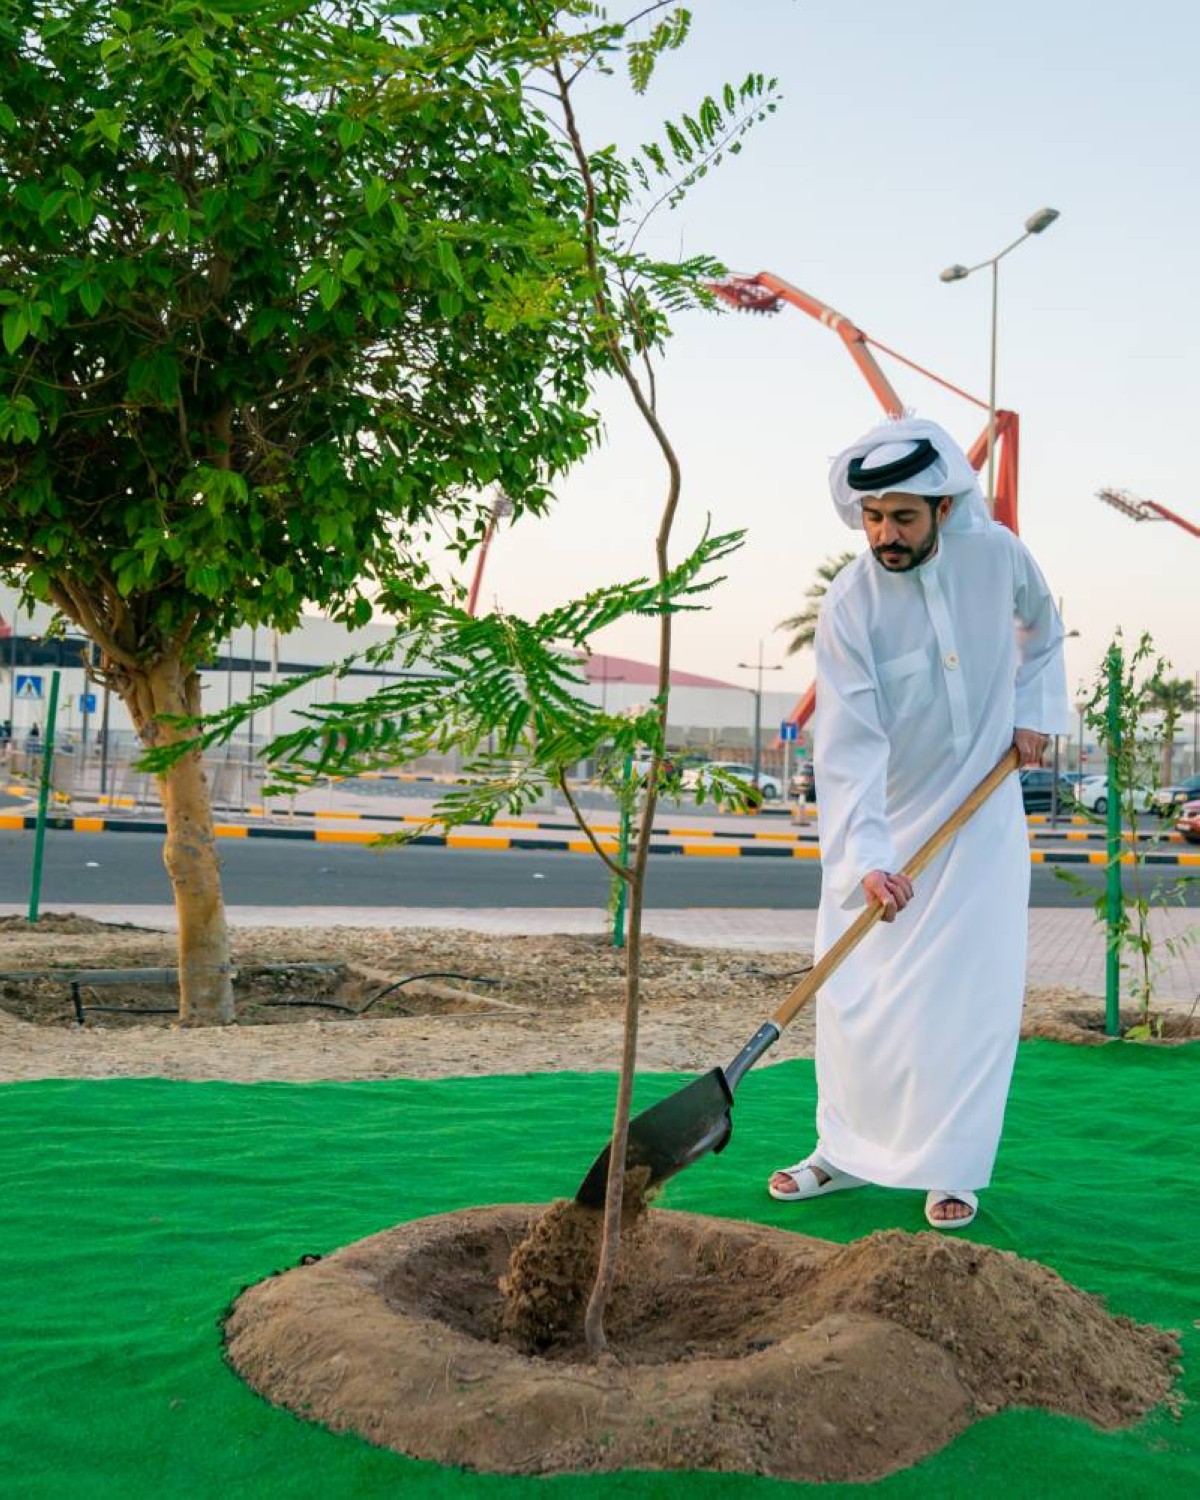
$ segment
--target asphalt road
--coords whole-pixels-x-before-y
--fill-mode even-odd
[[[423,847],[372,849],[357,846],[260,839],[220,841],[227,904],[264,906],[603,907],[607,897],[607,874],[593,856],[558,852],[458,850]],[[173,899],[161,857],[161,834],[48,832],[45,840],[42,902],[164,904]],[[663,909],[696,907],[812,909],[819,898],[820,870],[815,861],[765,858],[711,859],[661,855],[652,860],[646,904]],[[34,840],[31,832],[0,831],[0,903],[27,902]],[[1042,907],[1086,905],[1091,897],[1077,895],[1049,866],[1033,867],[1031,905]],[[1095,892],[1102,888],[1103,871],[1093,866],[1070,867]],[[1200,879],[1188,882],[1188,905],[1200,906]],[[1168,868],[1146,872],[1152,877],[1171,879],[1191,872]]]

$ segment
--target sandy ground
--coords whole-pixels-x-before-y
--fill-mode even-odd
[[[269,994],[319,996],[372,1011],[360,1017],[299,1006],[241,1004],[238,1025],[213,1029],[180,1028],[167,1018],[132,1019],[91,1012],[83,1026],[74,1023],[69,987],[58,978],[29,983],[0,978],[0,1083],[52,1077],[150,1076],[243,1082],[412,1078],[617,1068],[620,1057],[623,1003],[622,956],[596,937],[577,935],[517,937],[444,930],[389,932],[344,928],[303,931],[267,928],[234,934],[234,958],[238,964],[306,962],[342,965],[328,985],[315,985],[311,976],[273,976]],[[639,1042],[639,1067],[645,1071],[701,1071],[729,1060],[797,982],[809,955],[691,947],[649,938],[644,952],[644,1005]],[[176,957],[171,933],[120,929],[79,918],[57,918],[36,932],[7,918],[0,922],[0,971],[170,966]],[[1098,1041],[1102,1001],[1075,989],[1029,989],[1024,1033],[1081,1042]],[[813,1054],[813,1009],[803,1010],[761,1066]],[[84,991],[85,1001],[97,1005],[171,1003],[170,992],[117,987]],[[388,986],[422,973],[449,977],[406,983],[379,1001],[371,999]]]

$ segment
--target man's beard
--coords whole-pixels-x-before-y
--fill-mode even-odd
[[[924,541],[915,548],[899,543],[873,548],[872,552],[877,561],[888,571],[894,572],[909,571],[918,567],[931,555],[937,546],[939,535],[939,525],[936,515],[931,515],[931,526],[929,534]],[[886,562],[883,557],[884,553],[897,555],[900,561]]]

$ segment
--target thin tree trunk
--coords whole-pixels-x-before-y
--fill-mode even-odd
[[[180,1022],[186,1026],[224,1025],[235,1020],[228,935],[208,784],[199,752],[188,752],[157,778],[167,827],[163,858],[173,888],[178,924],[178,963],[180,979]],[[142,742],[148,747],[178,743],[187,730],[161,721],[159,716],[197,716],[200,706],[199,676],[176,656],[163,658],[148,669],[126,669],[122,674],[122,693]]]
[[[593,1359],[607,1347],[604,1316],[615,1279],[619,1252],[628,1138],[637,1053],[640,1004],[640,953],[644,872],[631,884],[625,970],[626,988],[622,1055],[609,1158],[609,1175],[606,1194],[603,1229],[596,1276],[587,1304],[584,1323],[585,1345]]]
[[[1164,786],[1169,785],[1172,780],[1173,754],[1176,723],[1176,717],[1169,709],[1165,716],[1164,739],[1161,751],[1160,768],[1160,784]]]
[[[626,954],[626,999],[622,1062],[609,1159],[604,1226],[597,1273],[585,1314],[585,1344],[593,1359],[607,1347],[603,1318],[616,1276],[624,1195],[626,1156],[637,1051],[640,996],[640,943],[646,872],[667,726],[671,655],[672,621],[665,600],[659,623],[658,689],[657,697],[660,746],[652,755],[634,857],[630,869],[629,935]],[[585,261],[596,283],[593,298],[601,335],[639,413],[658,446],[668,473],[668,486],[656,540],[656,577],[664,584],[669,570],[668,545],[683,482],[677,455],[657,416],[655,388],[648,341],[642,341],[648,384],[644,390],[623,351],[619,326],[608,300],[597,251],[597,199],[594,179],[576,120],[568,82],[557,57],[550,64],[564,113],[564,128],[578,166],[585,193]],[[637,322],[637,307],[630,298],[628,307]]]

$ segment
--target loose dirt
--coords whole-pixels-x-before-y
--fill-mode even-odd
[[[524,1353],[547,1355],[556,1350],[577,1354],[584,1342],[584,1317],[599,1265],[604,1219],[604,1212],[584,1207],[573,1200],[560,1200],[551,1206],[512,1253],[506,1273],[500,1278],[499,1289],[504,1299],[499,1328],[504,1338]],[[625,1174],[620,1232],[628,1255],[644,1234],[650,1168],[640,1167]]]
[[[506,937],[453,930],[247,929],[233,934],[238,1024],[213,1030],[181,1029],[174,1023],[175,992],[161,985],[81,986],[85,1023],[78,1025],[69,984],[60,979],[0,978],[0,1082],[49,1077],[157,1076],[250,1082],[417,1078],[617,1067],[620,1055],[624,956],[595,936]],[[646,1070],[702,1071],[729,1059],[799,980],[809,957],[802,953],[699,948],[646,938],[639,1065]],[[22,918],[0,918],[0,972],[174,966],[174,935],[50,913],[32,929]],[[1082,991],[1056,988],[1027,991],[1023,1034],[1089,1044],[1103,1039],[1103,1004]],[[812,1007],[799,1015],[760,1066],[814,1054]],[[1200,1034],[1198,1019],[1173,1011],[1163,1032],[1166,1039]],[[324,973],[264,967],[298,963],[331,965]],[[130,1007],[128,1014],[98,1007]]]
[[[417,1457],[487,1471],[530,1474],[635,1468],[742,1471],[798,1480],[866,1481],[917,1462],[982,1415],[1015,1405],[1043,1407],[1110,1428],[1135,1421],[1167,1396],[1180,1352],[1175,1336],[1119,1318],[1041,1265],[966,1241],[888,1231],[843,1247],[755,1225],[652,1209],[626,1243],[606,1326],[619,1360],[588,1364],[558,1330],[546,1357],[533,1357],[506,1324],[504,1295],[510,1255],[546,1211],[537,1207],[505,1206],[425,1219],[378,1235],[248,1289],[233,1307],[225,1329],[233,1368],[268,1399],[304,1416]]]

